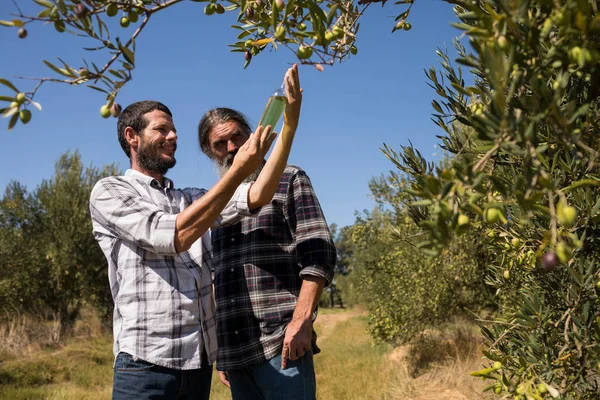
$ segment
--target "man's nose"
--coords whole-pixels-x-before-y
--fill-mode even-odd
[[[235,145],[232,141],[228,141],[227,145],[227,149],[228,153],[232,153],[237,151],[238,149],[237,145]]]
[[[166,137],[166,140],[171,140],[176,141],[178,137],[175,131],[174,130],[170,130]]]

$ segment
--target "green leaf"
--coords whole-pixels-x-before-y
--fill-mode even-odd
[[[237,37],[237,39],[242,39],[252,34],[252,33],[248,31],[243,31],[245,32],[241,32]]]
[[[53,3],[47,0],[34,0],[34,2],[44,7],[48,8],[52,8],[54,5]]]
[[[291,14],[296,3],[296,0],[289,0],[287,4],[286,5],[285,12],[285,16],[289,15]]]
[[[8,87],[17,93],[19,93],[19,91],[12,83],[5,79],[0,78],[0,83]]]
[[[48,8],[43,10],[36,16],[39,18],[46,18],[51,15],[52,9],[50,8]]]
[[[596,186],[596,187],[600,186],[600,181],[592,179],[582,179],[580,180],[575,182],[562,190],[565,191],[570,191],[577,188],[581,187],[592,186]]]
[[[567,271],[576,282],[577,284],[581,286],[583,285],[584,277],[577,271],[573,268],[569,267],[566,267]]]
[[[462,20],[471,21],[476,21],[480,19],[481,18],[480,14],[479,14],[475,12],[464,12],[466,13],[457,14],[457,17]]]
[[[19,27],[23,27],[25,25],[23,21],[17,19],[13,19],[13,21],[12,21],[14,26]]]
[[[409,205],[413,206],[429,206],[433,204],[433,201],[428,199],[424,199],[426,200],[421,200],[414,202]]]
[[[470,58],[460,58],[460,57],[455,60],[458,64],[461,64],[470,67],[478,67],[478,66],[475,60]]]
[[[15,101],[15,98],[8,96],[0,96],[0,101],[5,101],[10,102]]]
[[[110,73],[118,78],[123,79],[127,78],[126,77],[125,75],[124,77],[120,71],[112,70],[114,69],[109,69],[109,73]]]
[[[330,8],[326,16],[326,20],[328,25],[330,25],[332,22],[334,17],[335,17],[338,6],[337,4],[333,4]]]
[[[308,4],[311,11],[315,13],[321,21],[322,22],[326,21],[326,15],[323,9],[318,6],[315,2],[309,2],[309,4]]]
[[[66,14],[67,13],[67,9],[65,3],[64,5],[64,0],[58,0],[57,3],[59,9],[62,14]]]
[[[108,91],[103,89],[96,86],[90,85],[85,85],[90,88],[101,92],[106,94],[110,94],[109,93]]]
[[[11,131],[14,126],[15,126],[17,121],[18,121],[19,115],[18,113],[15,113],[11,118],[8,125],[8,131]]]
[[[432,103],[433,108],[438,112],[442,114],[443,114],[443,111],[441,107],[437,101],[435,100],[433,100]]]
[[[271,24],[273,31],[274,32],[275,32],[278,20],[278,12],[276,3],[274,0],[272,1],[271,20]]]
[[[61,59],[62,58],[57,57],[59,61],[63,64],[64,68],[64,70],[68,75],[69,76],[73,78],[78,78],[78,75],[75,74],[67,64],[66,62]]]
[[[571,117],[568,122],[570,124],[572,124],[578,118],[586,113],[589,107],[589,103],[587,103],[579,107],[579,108]]]
[[[68,71],[57,67],[48,61],[47,60],[43,60],[44,63],[50,68],[54,71],[61,75],[68,77],[72,77],[72,76]]]
[[[117,37],[117,42],[118,46],[124,57],[127,62],[133,65],[135,65],[135,59],[134,54],[130,49],[125,46],[122,45],[120,40]]]

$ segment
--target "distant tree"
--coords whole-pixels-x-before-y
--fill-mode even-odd
[[[325,293],[330,297],[326,304],[334,308],[336,303],[343,309],[344,305],[343,292],[339,284],[340,279],[349,274],[352,257],[351,226],[348,226],[338,229],[338,225],[334,223],[330,225],[330,229],[336,247],[337,257],[333,282],[326,288]]]
[[[41,212],[36,198],[28,192],[24,186],[14,180],[7,185],[4,195],[0,201],[0,266],[0,303],[6,312],[11,313],[25,311],[40,311],[44,305],[39,295],[43,290],[48,277],[44,268],[44,260],[39,249]]]
[[[43,181],[31,195],[17,182],[10,183],[0,204],[0,251],[3,267],[0,271],[0,298],[14,309],[32,312],[50,311],[54,319],[62,325],[63,331],[69,328],[78,315],[82,305],[86,302],[98,307],[103,315],[108,315],[112,302],[106,272],[106,260],[92,234],[91,220],[89,214],[89,198],[93,185],[102,177],[120,173],[114,165],[106,166],[101,170],[92,167],[84,168],[79,153],[64,153],[57,162],[54,177]]]
[[[353,250],[353,281],[362,301],[369,311],[369,330],[376,339],[397,345],[411,342],[426,329],[437,328],[459,316],[469,317],[485,308],[494,308],[492,289],[487,285],[484,273],[488,256],[485,248],[480,245],[477,232],[467,232],[441,254],[433,256],[424,253],[418,246],[425,234],[422,228],[416,225],[409,216],[409,211],[402,203],[402,178],[393,173],[372,180],[370,186],[375,199],[382,205],[369,212],[363,213],[352,228]]]

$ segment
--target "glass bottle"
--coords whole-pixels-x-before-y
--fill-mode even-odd
[[[269,98],[265,108],[258,124],[264,127],[270,124],[272,128],[271,132],[275,131],[281,117],[285,109],[287,103],[287,99],[285,93],[285,79],[280,88],[274,91]]]

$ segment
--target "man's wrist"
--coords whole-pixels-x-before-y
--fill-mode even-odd
[[[229,181],[237,187],[238,186],[243,182],[247,175],[244,175],[243,171],[242,171],[237,167],[234,164],[227,172],[224,177],[225,182]]]
[[[295,311],[291,320],[304,323],[308,322],[312,322],[312,315],[313,313],[308,310],[295,310]]]

